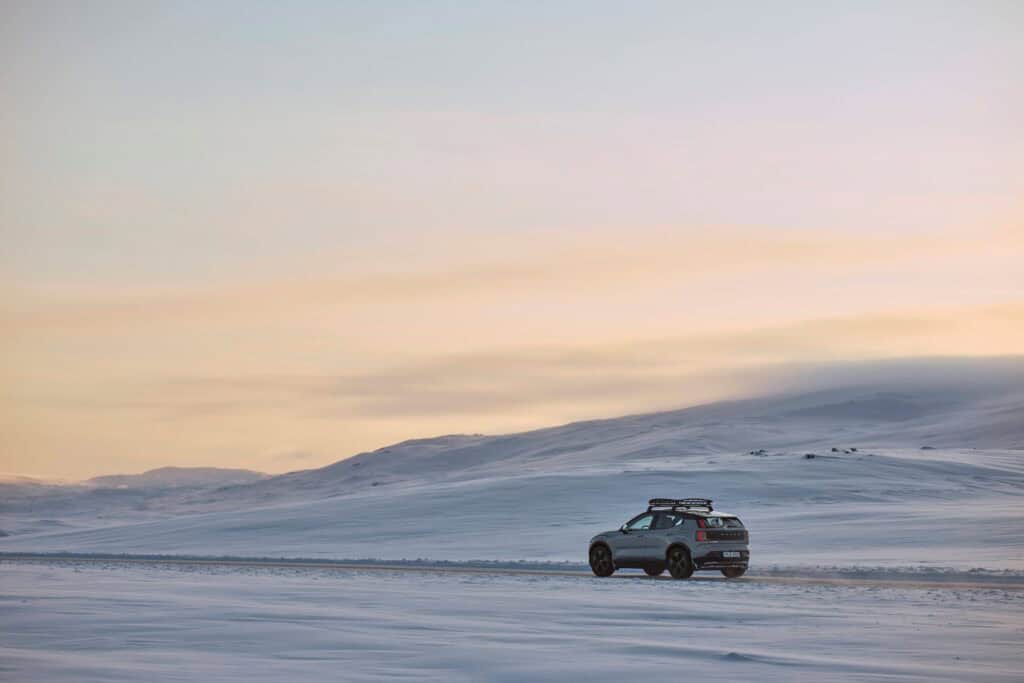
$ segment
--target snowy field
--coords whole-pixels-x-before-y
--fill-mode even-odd
[[[652,580],[638,575],[611,578],[434,573],[138,566],[67,563],[41,564],[2,562],[0,566],[0,679],[8,681],[184,681],[385,680],[606,681],[676,679],[722,681],[1019,681],[1024,664],[1024,592],[993,589],[964,590],[805,585],[767,585],[754,582]]]
[[[865,681],[1021,681],[1024,653],[1024,372],[999,365],[984,380],[974,365],[954,382],[861,385],[574,424],[505,436],[455,435],[399,443],[318,468],[271,477],[244,471],[162,470],[60,486],[22,479],[0,482],[0,681],[558,680]],[[752,566],[746,580],[657,581],[628,571],[602,581],[589,575],[438,572],[443,562],[494,561],[500,564],[584,570],[589,537],[624,522],[655,496],[705,496],[742,517],[751,534]],[[3,554],[55,553],[218,557],[420,560],[418,569],[247,567],[94,560],[16,562]]]

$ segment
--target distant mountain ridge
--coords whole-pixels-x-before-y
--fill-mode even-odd
[[[97,476],[84,482],[87,486],[111,488],[168,488],[191,487],[215,487],[253,483],[270,476],[253,470],[209,467],[179,467],[170,466],[153,469],[139,474]]]
[[[341,459],[322,467],[272,475],[251,470],[210,467],[163,467],[136,474],[103,475],[72,486],[12,477],[0,484],[7,489],[93,488],[125,490],[208,489],[254,501],[315,494],[332,495],[409,478],[435,480],[472,476],[492,465],[519,462],[525,468],[548,460],[562,461],[613,441],[634,438],[649,431],[684,440],[689,449],[737,450],[774,445],[813,446],[837,428],[890,444],[912,446],[920,442],[949,447],[1024,449],[1024,356],[986,359],[924,359],[851,364],[834,371],[830,378],[844,385],[827,387],[828,377],[809,382],[803,390],[790,388],[783,393],[717,402],[673,410],[590,420],[506,435],[457,434],[411,439]],[[779,422],[799,423],[802,439],[782,438],[773,432]],[[743,423],[742,434],[731,427]],[[759,431],[757,443],[747,443]]]

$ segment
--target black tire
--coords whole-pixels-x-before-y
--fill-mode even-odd
[[[746,567],[727,567],[721,569],[721,573],[727,578],[731,579],[736,578],[743,576],[746,571]]]
[[[649,576],[654,577],[660,576],[664,571],[664,567],[654,568],[646,567],[642,570]]]
[[[694,570],[694,566],[689,553],[686,549],[680,546],[675,546],[669,550],[667,557],[667,564],[670,575],[676,579],[686,579],[692,576]]]
[[[604,545],[599,544],[592,547],[589,554],[589,560],[590,566],[594,574],[599,577],[606,577],[610,576],[614,573],[615,569],[610,549]]]

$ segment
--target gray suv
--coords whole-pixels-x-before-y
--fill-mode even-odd
[[[744,575],[749,563],[748,533],[739,518],[734,515],[714,510],[710,499],[691,498],[681,499],[650,499],[648,509],[622,525],[618,530],[601,533],[591,539],[589,549],[589,563],[595,575],[605,578],[621,568],[641,568],[650,576],[660,575],[667,568],[672,577],[678,579],[689,578],[695,570],[718,570],[729,579]]]

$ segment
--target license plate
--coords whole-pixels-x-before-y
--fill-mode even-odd
[[[737,551],[724,551],[721,555],[725,558],[738,558],[742,555]]]

